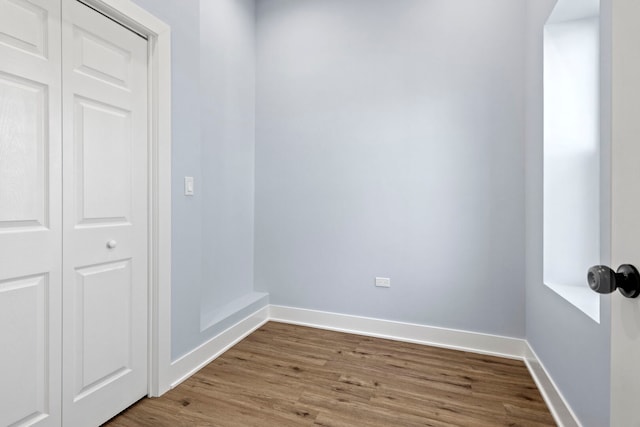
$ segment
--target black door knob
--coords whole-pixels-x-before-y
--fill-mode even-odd
[[[596,292],[603,294],[608,294],[614,292],[617,288],[622,295],[628,298],[637,298],[640,294],[640,274],[636,268],[629,264],[622,264],[615,273],[610,267],[600,265],[592,267],[588,270],[587,280],[590,288]]]

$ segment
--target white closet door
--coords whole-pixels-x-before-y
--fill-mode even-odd
[[[68,427],[97,425],[113,416],[147,394],[147,298],[148,292],[147,231],[147,164],[148,160],[147,117],[147,42],[141,37],[75,0],[62,0],[63,88],[63,308],[63,424]]]
[[[61,216],[60,41],[60,0],[0,0],[0,426],[50,426],[60,425],[61,275]]]

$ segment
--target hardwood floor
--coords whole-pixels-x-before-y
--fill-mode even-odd
[[[269,322],[186,381],[160,398],[142,400],[105,425],[112,427],[151,426],[157,427],[200,426],[246,427],[251,426],[446,426],[555,426],[554,421],[524,364],[519,361],[438,348]]]

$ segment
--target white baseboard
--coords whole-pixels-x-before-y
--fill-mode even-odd
[[[269,319],[269,308],[266,306],[252,314],[190,352],[171,363],[170,368],[171,388],[175,387],[225,352],[247,336],[266,323]]]
[[[270,320],[274,321],[362,335],[447,348],[509,358],[523,359],[526,345],[524,340],[520,339],[479,333],[435,327],[341,314],[289,307],[270,305]]]
[[[464,351],[523,360],[526,365],[558,425],[562,427],[582,427],[577,418],[529,344],[522,339],[458,330],[319,311],[274,305],[270,305],[257,311],[223,332],[172,363],[170,367],[171,388],[175,387],[222,354],[268,321],[273,321],[361,335],[434,346]]]
[[[582,425],[564,397],[530,345],[527,343],[525,354],[523,359],[528,369],[550,410],[555,420],[559,427],[581,427]]]

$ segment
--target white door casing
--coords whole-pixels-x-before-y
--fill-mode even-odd
[[[147,40],[75,0],[62,0],[63,222],[63,421],[65,426],[85,426],[103,422],[147,394],[148,247],[147,234],[148,201],[147,74]]]
[[[621,264],[632,264],[640,268],[640,25],[640,3],[636,0],[616,0],[611,2],[612,13],[612,192],[611,267],[615,269]],[[616,291],[611,297],[611,426],[640,427],[640,410],[637,403],[640,396],[640,299],[626,299]]]
[[[60,389],[61,237],[61,188],[60,89],[60,2],[52,0],[0,0],[0,336],[2,340],[0,355],[0,426],[25,425],[52,426],[60,425]]]

